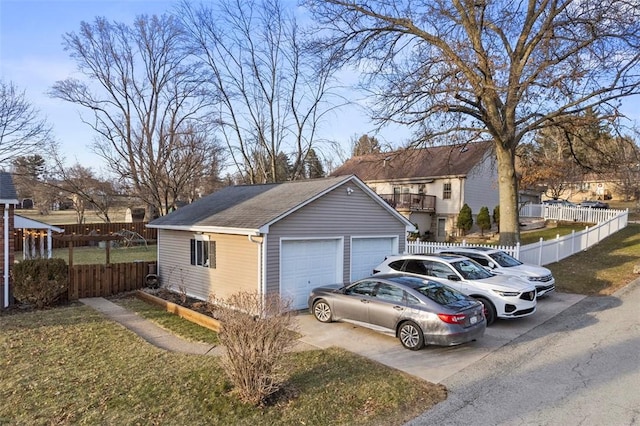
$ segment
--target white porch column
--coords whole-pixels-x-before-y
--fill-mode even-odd
[[[45,238],[44,240],[45,235],[43,231],[40,231],[39,234],[39,241],[40,245],[39,249],[40,253],[39,252],[39,257],[44,259],[45,257]]]
[[[47,231],[47,258],[52,258],[52,230],[49,228]]]

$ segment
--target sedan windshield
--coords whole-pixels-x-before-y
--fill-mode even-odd
[[[461,260],[456,262],[452,262],[451,265],[457,271],[461,274],[464,279],[475,280],[488,278],[492,276],[488,271],[475,262],[470,260]]]
[[[504,252],[500,251],[494,253],[488,254],[492,259],[502,267],[512,267],[517,266],[523,263]]]
[[[448,305],[466,299],[466,296],[459,292],[451,288],[435,282],[428,282],[427,284],[415,288],[415,290],[428,298],[441,305]]]

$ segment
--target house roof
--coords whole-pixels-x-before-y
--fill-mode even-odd
[[[426,148],[411,148],[392,152],[371,154],[353,157],[332,173],[333,176],[356,175],[365,182],[423,178],[437,178],[451,176],[465,176],[482,160],[493,147],[493,141],[468,143],[463,145],[455,145],[437,146]]]
[[[63,233],[64,229],[39,221],[16,214],[14,217],[14,227],[20,229],[44,229],[59,233]]]
[[[5,172],[0,172],[0,203],[18,204],[17,193],[14,186],[12,178],[10,173]]]
[[[149,223],[148,227],[154,228],[231,233],[249,233],[268,232],[268,226],[346,182],[351,182],[369,194],[378,203],[407,225],[411,224],[367,187],[364,183],[354,176],[344,176],[279,183],[231,186],[222,189],[174,211]]]

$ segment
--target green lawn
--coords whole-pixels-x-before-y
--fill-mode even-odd
[[[146,261],[151,262],[156,261],[157,257],[156,245],[149,245],[148,247],[142,246],[110,248],[110,263],[124,263],[138,261]],[[106,262],[106,248],[92,247],[75,247],[73,250],[73,263],[77,265],[82,264],[102,264]],[[69,248],[61,248],[52,250],[52,257],[64,259],[68,264],[69,258]],[[22,252],[16,252],[16,259],[20,261],[23,257]]]
[[[268,407],[258,408],[239,403],[231,392],[231,388],[215,357],[171,353],[155,348],[137,336],[88,307],[73,305],[49,310],[0,315],[0,358],[3,368],[0,392],[0,424],[56,425],[77,424],[134,425],[166,424],[171,425],[196,424],[225,425],[325,425],[402,424],[447,397],[444,387],[420,380],[339,349],[293,353],[288,356],[288,380],[285,390]]]

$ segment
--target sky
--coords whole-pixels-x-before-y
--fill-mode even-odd
[[[27,98],[41,113],[54,128],[54,135],[69,165],[78,162],[98,172],[104,168],[102,159],[93,154],[90,147],[94,137],[92,130],[80,120],[81,109],[67,102],[49,97],[46,93],[56,81],[76,76],[75,64],[64,50],[62,44],[62,35],[68,32],[77,32],[82,21],[92,21],[98,16],[130,24],[137,14],[161,14],[169,11],[179,3],[175,0],[0,0],[0,78],[6,83],[11,82],[26,93]],[[410,136],[410,132],[402,128],[388,128],[377,134],[373,133],[374,126],[368,119],[364,111],[354,106],[342,109],[339,114],[333,115],[317,135],[322,138],[340,143],[345,154],[349,152],[351,139],[366,133],[376,136],[386,146],[400,147]],[[640,96],[624,102],[622,111],[632,119],[640,122]]]
[[[0,0],[0,77],[5,83],[13,82],[20,91],[24,90],[27,99],[54,128],[54,134],[68,165],[76,163],[91,167],[97,172],[103,169],[103,160],[91,152],[91,146],[94,136],[92,130],[80,120],[80,113],[87,115],[86,111],[67,102],[49,97],[47,93],[55,82],[74,76],[78,77],[75,64],[62,47],[62,34],[79,31],[81,21],[92,22],[96,16],[103,16],[111,20],[131,24],[138,14],[161,14],[172,10],[179,2],[164,0]],[[333,116],[320,133],[320,137],[341,143],[346,154],[352,137],[367,133],[371,135],[373,127],[363,111],[354,106],[338,115]],[[379,139],[395,145],[401,144],[405,140],[387,140],[397,138],[398,129],[390,129],[378,135]]]

